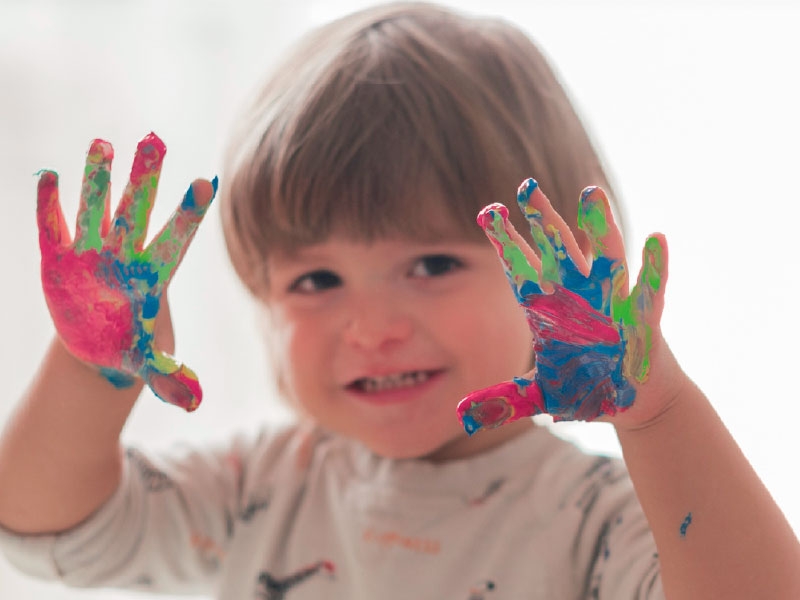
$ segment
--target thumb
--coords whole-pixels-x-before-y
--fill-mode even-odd
[[[471,435],[483,428],[489,429],[499,427],[525,417],[531,416],[545,412],[543,395],[539,386],[534,380],[518,377],[510,381],[503,382],[471,393],[460,401],[457,408],[458,416],[467,433]]]
[[[182,408],[188,412],[194,411],[199,405],[202,399],[202,390],[196,374],[187,366],[178,362],[171,356],[158,350],[154,350],[153,358],[145,368],[144,378],[150,388],[156,396],[165,402]]]
[[[161,297],[158,313],[155,318],[153,357],[148,360],[143,369],[143,377],[154,394],[163,401],[182,408],[188,412],[194,411],[199,405],[202,399],[202,390],[197,377],[193,370],[176,360],[172,355],[175,348],[175,339],[170,310],[166,294]]]

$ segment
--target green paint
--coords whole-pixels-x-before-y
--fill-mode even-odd
[[[609,227],[604,203],[588,198],[581,198],[578,213],[578,227],[588,234],[593,246],[593,253],[595,257],[603,256],[606,249],[603,240],[609,231]]]
[[[653,293],[657,293],[661,287],[664,263],[663,249],[658,239],[654,237],[649,237],[645,244],[645,252],[642,277]]]
[[[110,175],[107,164],[100,164],[88,163],[84,171],[84,186],[82,190],[82,198],[85,208],[79,215],[80,230],[76,236],[76,251],[83,252],[90,250],[100,251],[102,247],[101,226],[106,210],[105,201],[110,183]]]
[[[527,258],[517,245],[512,241],[506,231],[502,216],[496,210],[492,214],[492,219],[490,227],[490,232],[497,242],[501,245],[502,251],[502,259],[510,276],[514,279],[515,283],[519,283],[528,280],[538,284],[539,282],[539,274],[529,263]]]
[[[531,221],[531,234],[541,254],[542,270],[542,281],[557,284],[561,284],[562,280],[560,272],[560,263],[563,257],[563,249],[560,253],[554,244],[560,243],[560,236],[554,228],[555,234],[552,238],[545,233],[540,221]]]
[[[151,177],[151,182],[148,186],[145,182],[141,187],[138,186],[134,193],[133,240],[135,245],[141,244],[145,237],[148,222],[153,203],[152,201],[153,191],[156,186],[156,182],[153,182]]]

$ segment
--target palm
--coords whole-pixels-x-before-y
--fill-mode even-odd
[[[522,417],[542,413],[550,414],[557,420],[591,420],[629,409],[636,396],[636,384],[644,381],[648,374],[653,325],[657,325],[663,301],[663,286],[666,269],[663,237],[653,236],[645,243],[644,262],[637,283],[629,294],[627,272],[621,236],[613,223],[607,199],[599,188],[587,188],[581,196],[578,224],[592,243],[593,259],[591,268],[583,258],[571,233],[532,180],[521,185],[518,201],[531,226],[531,232],[537,252],[532,251],[507,220],[508,211],[503,205],[490,205],[481,212],[479,221],[498,251],[510,282],[534,335],[534,369],[526,375],[471,394],[459,404],[458,413],[470,434],[482,427],[495,427]]]
[[[142,377],[159,397],[192,411],[200,403],[201,391],[193,372],[154,346],[154,326],[164,292],[213,196],[212,184],[199,184],[203,198],[196,199],[192,188],[162,230],[146,248],[143,244],[166,148],[156,134],[150,134],[139,143],[128,185],[112,219],[109,213],[109,181],[113,150],[107,142],[95,139],[88,154],[74,240],[70,239],[58,198],[57,174],[49,170],[40,175],[38,213],[42,259],[42,282],[48,306],[62,342],[78,358],[99,368],[102,374],[117,386],[131,385],[134,376]]]

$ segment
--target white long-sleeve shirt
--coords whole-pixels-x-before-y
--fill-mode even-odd
[[[57,535],[22,536],[0,531],[0,545],[11,562],[27,573],[77,586],[103,586],[176,593],[199,593],[222,599],[352,600],[435,599],[460,600],[663,599],[654,541],[621,460],[587,454],[540,426],[480,456],[439,464],[418,460],[392,460],[378,457],[354,441],[293,426],[250,439],[238,438],[226,448],[175,451],[168,456],[149,456],[135,449],[128,450],[121,485],[107,503],[79,526]]]

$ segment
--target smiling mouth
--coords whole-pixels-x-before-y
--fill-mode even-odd
[[[422,384],[440,371],[426,371],[420,370],[401,373],[378,377],[367,377],[358,379],[347,386],[348,389],[365,393],[375,393],[398,389],[407,388]]]

